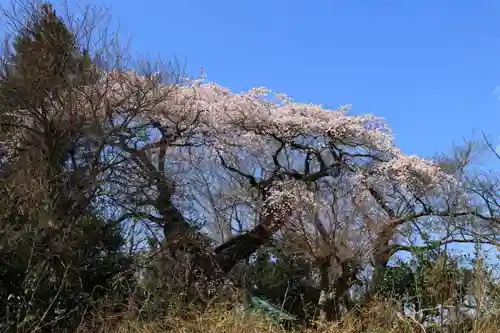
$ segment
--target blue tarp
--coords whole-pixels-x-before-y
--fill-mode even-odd
[[[253,311],[252,310],[261,312],[270,317],[276,322],[287,321],[292,321],[296,320],[296,317],[279,309],[279,308],[275,306],[263,299],[255,296],[250,296],[250,306],[247,310]]]

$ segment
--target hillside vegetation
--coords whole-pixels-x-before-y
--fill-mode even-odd
[[[201,77],[187,77],[173,63],[137,61],[117,51],[123,49],[107,30],[99,26],[101,11],[90,6],[82,13],[71,13],[66,6],[56,10],[51,4],[17,1],[3,11],[3,22],[14,32],[4,45],[0,71],[0,332],[235,332],[444,332],[496,332],[500,324],[500,292],[496,270],[497,246],[500,235],[500,182],[491,165],[482,165],[480,157],[496,154],[487,140],[468,141],[430,157],[407,156],[395,144],[393,135],[383,119],[370,115],[351,115],[349,105],[334,109],[294,101],[291,97],[260,87],[237,93]]]

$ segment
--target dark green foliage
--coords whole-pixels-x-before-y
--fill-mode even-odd
[[[378,292],[381,297],[395,299],[401,302],[404,307],[412,306],[416,311],[422,311],[425,318],[438,315],[437,306],[445,301],[461,302],[469,290],[474,272],[470,269],[461,266],[457,257],[439,252],[437,248],[429,247],[424,247],[420,248],[416,248],[412,257],[409,261],[398,260],[394,265],[386,268],[383,281],[378,287]]]
[[[50,4],[43,4],[38,12],[33,13],[32,21],[27,23],[25,28],[19,32],[13,43],[14,53],[6,65],[4,76],[4,81],[0,90],[4,105],[17,106],[27,108],[42,107],[44,103],[50,102],[48,99],[51,95],[53,99],[64,90],[84,83],[88,78],[88,72],[91,67],[91,61],[87,51],[80,51],[73,34],[60,19]]]
[[[285,252],[271,247],[259,252],[254,263],[251,266],[253,287],[251,292],[255,295],[267,300],[273,304],[279,305],[285,311],[305,321],[312,319],[315,314],[319,294],[319,290],[313,287],[310,282],[310,275],[312,267],[308,262]]]
[[[9,300],[0,307],[0,316],[4,324],[10,324],[10,329],[28,329],[41,323],[47,326],[47,331],[53,331],[54,327],[71,329],[78,326],[84,313],[90,312],[104,296],[119,302],[124,286],[116,279],[120,277],[127,279],[125,272],[131,268],[131,262],[120,250],[123,241],[117,229],[96,218],[90,218],[81,221],[80,225],[62,229],[57,228],[41,230],[25,224],[24,230],[15,232],[13,227],[9,228],[8,221],[3,221],[3,230],[0,241],[0,257],[4,263],[0,269],[0,299]],[[47,324],[55,321],[59,323],[55,326]]]

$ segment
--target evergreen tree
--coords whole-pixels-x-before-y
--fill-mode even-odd
[[[74,35],[57,15],[51,4],[42,4],[37,12],[31,14],[31,18],[18,33],[13,43],[13,52],[8,57],[0,85],[0,100],[3,131],[9,134],[11,138],[17,138],[17,142],[11,142],[11,145],[21,149],[21,153],[17,156],[23,165],[28,167],[36,165],[36,174],[43,178],[39,181],[44,184],[51,200],[46,218],[56,221],[66,215],[68,207],[73,207],[76,213],[71,216],[77,218],[82,209],[74,197],[75,188],[82,192],[78,185],[90,181],[84,177],[89,168],[85,163],[84,152],[92,154],[88,144],[93,138],[89,136],[85,137],[83,132],[91,132],[85,126],[85,120],[73,109],[72,98],[74,91],[83,85],[91,84],[91,76],[92,64],[87,51],[80,51]],[[23,168],[17,162],[15,169]],[[85,204],[85,200],[79,199]]]
[[[8,62],[4,80],[2,84],[2,97],[8,101],[7,105],[31,109],[43,107],[45,103],[50,102],[49,98],[53,98],[63,90],[85,83],[88,72],[91,67],[91,61],[87,51],[80,52],[74,35],[57,15],[51,4],[46,3],[41,6],[39,12],[35,13],[32,22],[28,22],[25,28],[18,34],[13,43],[14,53]]]

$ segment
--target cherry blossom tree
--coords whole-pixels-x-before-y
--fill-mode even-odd
[[[484,200],[494,193],[495,182],[482,182],[482,192],[476,183],[470,183],[471,165],[480,153],[472,144],[468,143],[462,147],[455,148],[451,156],[438,156],[434,159],[440,167],[443,181],[433,185],[413,183],[409,186],[395,177],[378,177],[376,183],[359,183],[345,173],[327,183],[319,184],[314,194],[321,200],[319,205],[309,205],[302,208],[304,214],[298,219],[286,225],[279,234],[281,238],[280,247],[311,262],[317,271],[315,285],[322,290],[319,305],[326,315],[335,317],[340,315],[340,306],[349,309],[350,294],[369,269],[368,280],[363,282],[365,297],[372,297],[379,289],[379,285],[385,277],[389,261],[396,258],[403,251],[414,254],[426,248],[441,248],[446,251],[448,245],[459,244],[495,244],[498,235],[495,208],[492,198],[485,206]],[[486,190],[485,184],[490,184],[490,191]],[[372,169],[366,168],[364,172],[371,173]],[[492,207],[488,212],[484,206]],[[482,196],[476,195],[479,190]]]
[[[421,199],[436,200],[456,186],[456,179],[433,163],[415,156],[405,156],[395,145],[389,128],[379,117],[349,115],[349,105],[332,111],[319,105],[294,102],[290,97],[261,88],[235,93],[214,83],[201,80],[166,81],[164,76],[154,72],[144,73],[94,66],[91,83],[69,86],[65,94],[46,108],[45,116],[78,129],[91,145],[89,159],[100,167],[87,166],[93,170],[92,180],[102,180],[98,186],[89,181],[91,195],[84,197],[86,203],[96,202],[108,212],[111,206],[118,211],[117,222],[140,219],[150,228],[161,227],[165,244],[175,256],[176,250],[190,248],[206,273],[212,276],[217,269],[226,274],[240,261],[246,259],[281,230],[292,230],[301,224],[304,234],[320,233],[326,248],[333,230],[325,230],[317,220],[325,220],[324,210],[333,205],[335,194],[347,195],[340,205],[344,212],[354,209],[358,213],[351,219],[345,218],[337,223],[350,226],[357,223],[378,236],[374,242],[376,277],[394,252],[389,245],[399,227],[424,216],[449,215],[451,211],[430,209]],[[223,199],[227,202],[244,202],[242,210],[253,220],[245,226],[246,230],[215,246],[194,226],[215,219],[213,212],[200,208],[209,201],[214,208]],[[213,189],[202,191],[198,184],[218,181],[216,200],[213,196]],[[37,120],[36,109],[31,117],[22,117],[30,129]],[[3,147],[15,146],[16,138],[6,137]],[[230,215],[225,222],[230,230],[236,219]]]
[[[133,148],[122,140],[120,146],[131,158],[148,182],[140,182],[150,193],[142,200],[135,200],[153,209],[157,215],[149,214],[148,218],[162,224],[166,238],[176,235],[175,239],[185,239],[182,233],[198,234],[175,203],[174,190],[182,187],[183,182],[197,177],[192,172],[183,174],[182,179],[175,181],[169,172],[177,168],[188,168],[185,160],[196,154],[197,172],[229,174],[246,184],[246,191],[254,204],[250,208],[257,220],[253,227],[214,248],[215,259],[222,271],[227,272],[238,262],[246,258],[267,242],[282,228],[300,219],[307,206],[320,207],[329,196],[316,195],[321,185],[332,186],[332,181],[341,177],[349,180],[356,200],[361,202],[369,197],[377,203],[377,193],[389,188],[391,183],[401,191],[424,193],[438,193],[454,185],[454,178],[429,161],[413,156],[406,156],[394,145],[392,134],[383,120],[373,116],[351,116],[348,106],[335,110],[326,109],[318,105],[295,103],[289,97],[261,88],[239,93],[234,93],[216,84],[194,81],[175,87],[154,82],[154,78],[146,78],[133,72],[114,72],[105,75],[113,88],[106,91],[106,105],[123,104],[122,98],[126,95],[131,104],[128,109],[138,110],[137,123],[157,130],[159,134],[155,140],[148,139],[140,145],[136,140]],[[403,220],[392,216],[396,224]],[[134,100],[136,95],[145,101]],[[155,103],[143,104],[151,99]]]

